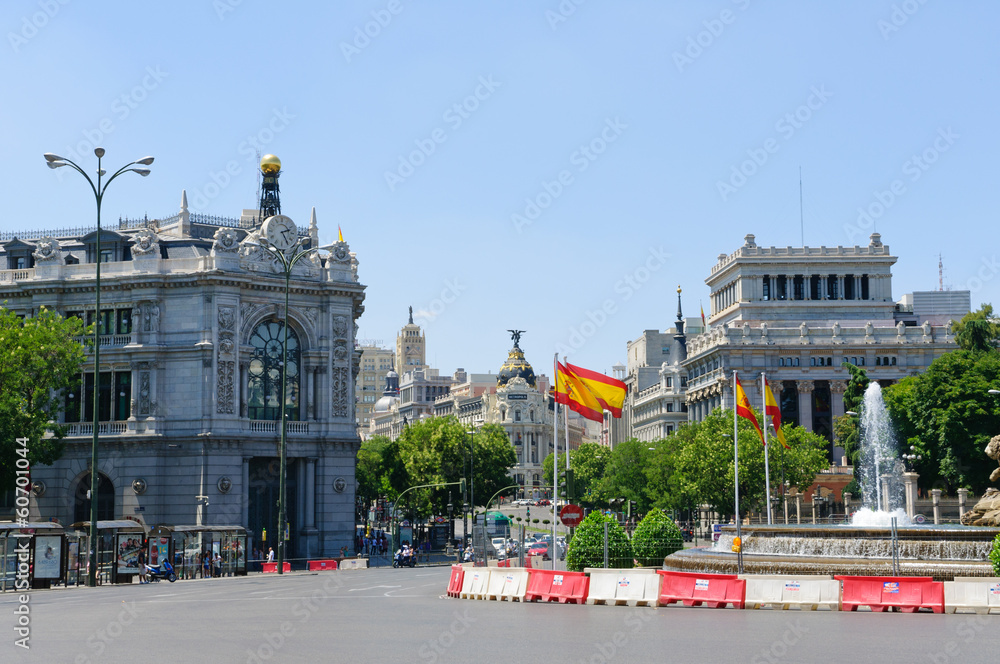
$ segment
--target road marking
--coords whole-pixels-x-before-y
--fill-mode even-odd
[[[362,591],[383,588],[402,588],[398,585],[377,585],[363,588],[354,588],[349,590],[349,592]]]
[[[167,594],[162,594],[149,596],[149,598],[167,597],[176,596],[180,594],[178,593],[171,593]]]

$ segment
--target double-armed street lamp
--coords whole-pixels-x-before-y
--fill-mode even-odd
[[[261,228],[260,243],[244,242],[245,245],[254,246],[269,252],[281,265],[285,281],[282,331],[281,393],[280,420],[280,468],[278,508],[278,531],[279,541],[276,559],[278,574],[283,574],[283,565],[285,557],[287,447],[286,441],[287,427],[286,407],[287,399],[286,378],[288,365],[287,342],[290,277],[295,264],[312,253],[317,248],[302,249],[303,244],[308,240],[308,236],[298,236],[298,231],[291,219],[282,215],[275,215],[265,220]]]
[[[150,156],[131,162],[120,168],[104,182],[103,178],[106,172],[102,167],[101,161],[105,153],[104,148],[98,147],[93,150],[98,159],[97,179],[96,183],[81,167],[71,160],[49,152],[43,155],[49,168],[53,169],[69,166],[85,177],[95,196],[97,212],[96,267],[95,290],[96,295],[93,345],[94,357],[93,421],[92,456],[91,460],[90,519],[89,539],[90,543],[88,581],[88,586],[96,586],[97,580],[98,461],[99,421],[100,327],[101,316],[100,307],[102,253],[101,248],[101,208],[104,195],[111,182],[124,173],[133,172],[145,177],[151,172],[148,168],[134,168],[138,165],[147,166],[153,164],[154,158]]]

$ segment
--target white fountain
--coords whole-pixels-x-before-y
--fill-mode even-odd
[[[861,426],[860,437],[861,445],[860,464],[855,469],[855,476],[861,488],[863,507],[852,515],[851,525],[869,527],[889,526],[894,518],[899,526],[912,524],[904,508],[903,462],[898,458],[898,451],[892,422],[884,402],[880,385],[873,380],[865,391],[861,413]]]

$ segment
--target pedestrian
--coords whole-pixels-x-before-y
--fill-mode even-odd
[[[267,558],[267,562],[272,564],[275,560],[275,556],[274,552],[273,547],[269,547]]]
[[[216,552],[213,559],[214,564],[213,575],[216,577],[222,577],[222,558],[220,553]]]
[[[142,584],[147,583],[146,574],[146,566],[145,547],[139,547],[137,562],[138,566],[139,583]]]
[[[202,556],[202,562],[203,578],[212,578],[211,559],[211,555],[209,551],[205,550]]]

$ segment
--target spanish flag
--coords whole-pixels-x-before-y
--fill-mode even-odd
[[[756,430],[761,440],[762,444],[765,444],[763,434],[747,397],[738,378],[736,378],[736,413],[739,417],[743,417],[751,422]]]
[[[765,416],[770,416],[772,424],[774,428],[776,436],[781,444],[785,449],[789,448],[781,428],[781,417],[780,408],[776,402],[769,384],[765,379]]]
[[[555,399],[557,403],[564,404],[585,418],[599,422],[603,422],[603,408],[597,398],[573,372],[560,362],[557,362],[557,368],[555,390]]]
[[[628,386],[623,382],[594,371],[589,370],[566,363],[565,368],[574,374],[577,378],[596,398],[604,410],[610,411],[615,418],[620,418]]]
[[[707,329],[707,325],[703,307],[700,302],[701,315],[701,319],[703,324],[703,331]]]

